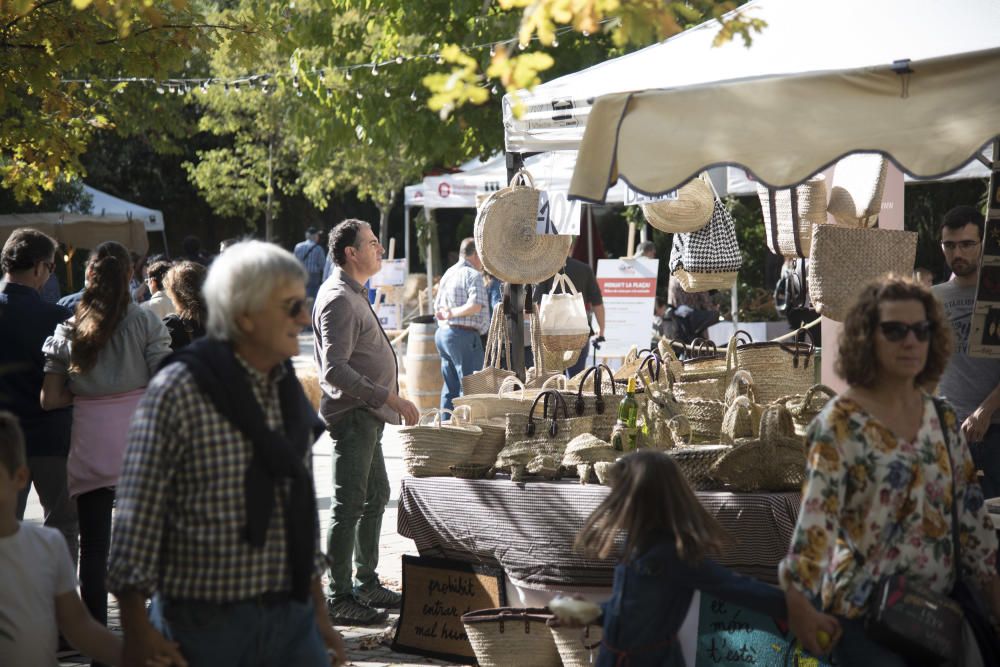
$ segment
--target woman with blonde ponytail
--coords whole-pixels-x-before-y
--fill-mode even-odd
[[[133,270],[128,251],[120,243],[108,241],[99,245],[92,253],[86,269],[87,283],[73,317],[59,325],[43,346],[46,362],[40,403],[45,410],[74,405],[70,452],[67,464],[69,493],[76,500],[80,529],[80,576],[82,597],[93,616],[106,625],[107,619],[105,572],[110,542],[111,516],[115,488],[121,471],[129,421],[150,379],[169,352],[170,337],[163,323],[153,312],[131,303],[129,285]]]

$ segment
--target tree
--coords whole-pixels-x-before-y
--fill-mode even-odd
[[[212,24],[186,2],[154,3],[138,0],[63,1],[49,0],[0,0],[0,52],[4,65],[0,73],[0,186],[13,190],[17,200],[40,201],[43,192],[53,190],[57,183],[83,175],[80,158],[96,131],[116,127],[127,133],[150,129],[168,138],[173,124],[169,112],[171,105],[162,101],[149,104],[149,94],[157,84],[130,82],[130,78],[161,81],[183,70],[193,53],[211,50],[223,37],[238,33],[251,37],[256,30],[252,23]],[[243,47],[251,47],[252,39],[236,40]]]

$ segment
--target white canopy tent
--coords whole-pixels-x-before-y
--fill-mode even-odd
[[[936,0],[914,0],[904,3],[893,0],[753,0],[737,10],[768,22],[766,29],[753,36],[753,43],[748,49],[740,38],[718,47],[711,47],[720,23],[711,20],[655,45],[554,80],[517,94],[527,111],[519,118],[513,117],[514,97],[506,95],[503,102],[506,148],[512,152],[578,149],[596,97],[631,91],[684,88],[722,82],[822,72],[833,72],[888,65],[900,59],[916,61],[1000,47],[1000,4],[992,0],[961,0],[943,5]],[[809,117],[815,110],[811,101],[800,100],[793,111]],[[699,137],[706,145],[713,142],[713,130]],[[988,80],[978,82],[985,88],[993,84]]]
[[[159,232],[162,236],[164,248],[167,249],[167,239],[165,233],[164,217],[162,211],[146,207],[114,196],[83,183],[83,190],[91,199],[91,208],[94,215],[99,216],[121,216],[131,220],[141,221],[147,233],[154,233]]]

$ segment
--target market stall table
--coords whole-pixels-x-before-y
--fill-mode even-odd
[[[469,480],[441,477],[419,478],[403,477],[396,525],[400,535],[413,539],[421,555],[488,564],[499,564],[513,581],[530,588],[573,586],[611,586],[614,559],[604,561],[586,558],[572,550],[573,540],[586,519],[610,491],[606,486],[580,485],[577,480],[537,481],[515,484],[505,477],[492,480]],[[796,521],[801,498],[799,493],[769,493],[739,494],[724,492],[697,492],[699,500],[735,540],[716,560],[739,572],[775,584],[778,562],[785,556]]]

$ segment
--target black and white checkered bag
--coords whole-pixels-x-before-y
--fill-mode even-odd
[[[670,271],[680,282],[683,289],[688,292],[705,291],[711,289],[723,289],[731,287],[736,278],[736,273],[742,265],[742,258],[736,236],[733,218],[722,202],[716,199],[711,221],[700,230],[689,233],[675,233],[669,264]]]

